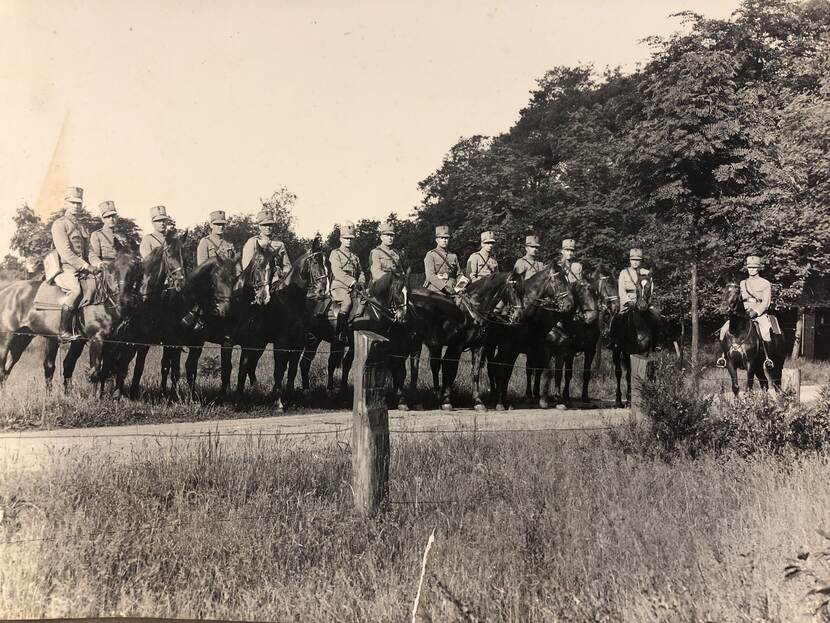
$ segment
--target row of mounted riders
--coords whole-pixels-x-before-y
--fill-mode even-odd
[[[81,309],[83,340],[70,342],[63,361],[64,384],[67,388],[86,341],[90,346],[90,379],[103,390],[108,379],[114,376],[116,393],[121,396],[130,362],[135,361],[129,395],[137,398],[149,345],[162,345],[161,389],[175,395],[182,349],[187,348],[186,378],[191,391],[195,391],[199,358],[206,341],[221,348],[221,395],[225,396],[231,381],[231,355],[234,345],[241,346],[236,392],[241,399],[246,381],[256,384],[256,366],[267,345],[273,344],[274,368],[273,398],[276,410],[283,409],[283,378],[290,393],[299,365],[304,391],[309,388],[309,367],[322,341],[331,343],[328,364],[328,387],[332,390],[334,372],[341,363],[344,389],[352,360],[352,331],[338,332],[337,311],[329,302],[330,272],[324,252],[315,249],[297,258],[279,280],[272,279],[275,256],[261,248],[242,272],[237,261],[215,256],[187,275],[182,254],[183,239],[170,232],[163,243],[143,259],[123,250],[94,279],[96,286]],[[436,398],[443,409],[453,408],[451,394],[463,350],[472,351],[472,396],[476,409],[484,409],[479,375],[485,361],[495,408],[505,409],[513,366],[520,352],[527,355],[527,393],[548,407],[551,377],[556,376],[557,395],[567,402],[575,354],[584,353],[582,400],[587,402],[592,363],[608,320],[613,318],[610,340],[617,382],[616,404],[622,404],[621,373],[626,368],[627,392],[630,396],[629,355],[649,353],[666,334],[650,307],[652,284],[648,275],[637,282],[636,302],[621,314],[615,280],[600,271],[586,271],[578,282],[569,281],[561,267],[552,263],[525,280],[516,272],[496,272],[470,284],[455,297],[409,286],[409,271],[395,270],[354,292],[362,312],[351,320],[351,330],[369,329],[390,339],[390,368],[396,405],[405,410],[416,394],[422,345],[428,348]],[[51,382],[59,346],[60,310],[39,308],[35,303],[42,281],[17,281],[0,291],[0,353],[3,381],[35,335],[47,338],[44,367],[47,382]],[[784,342],[765,348],[745,309],[737,281],[724,286],[722,302],[731,324],[722,342],[737,393],[736,367],[744,367],[764,381],[764,360],[772,361],[772,380],[780,385]],[[194,309],[200,310],[200,327],[188,328],[180,320]],[[405,387],[407,359],[410,364],[409,387]],[[560,378],[564,369],[564,385],[559,395]]]

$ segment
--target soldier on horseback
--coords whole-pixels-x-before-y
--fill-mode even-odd
[[[628,312],[633,308],[637,301],[638,283],[645,278],[648,282],[649,292],[648,291],[649,305],[644,315],[651,327],[654,336],[658,336],[662,330],[662,318],[653,306],[652,298],[654,289],[654,284],[649,270],[642,267],[643,253],[640,248],[632,248],[629,253],[629,267],[621,271],[618,278],[618,292],[620,299],[620,312],[612,318],[609,330],[612,340],[616,338],[620,329],[620,325]]]
[[[449,226],[440,225],[435,227],[435,235],[436,247],[427,252],[424,258],[425,276],[424,287],[433,292],[448,295],[454,295],[459,276],[460,268],[457,255],[447,251],[450,234]]]
[[[65,213],[52,224],[51,233],[59,263],[58,273],[53,276],[54,282],[67,293],[61,301],[60,320],[60,341],[72,341],[82,337],[74,333],[73,326],[76,311],[82,295],[80,279],[86,273],[96,273],[101,270],[97,265],[93,265],[88,261],[89,247],[89,234],[84,226],[78,221],[77,213],[83,202],[83,189],[69,186],[64,198]]]
[[[740,282],[741,296],[750,319],[754,321],[764,342],[768,348],[772,341],[772,332],[781,333],[776,318],[768,313],[772,296],[772,286],[770,282],[758,274],[763,260],[758,256],[747,256],[746,261],[746,269],[749,276]],[[729,320],[721,328],[720,336],[722,340],[729,330]]]
[[[562,269],[569,283],[573,283],[579,280],[579,277],[573,269],[573,259],[575,255],[575,241],[572,239],[566,239],[562,241],[561,250],[561,256],[558,264]]]
[[[165,206],[159,206],[151,207],[151,215],[154,231],[147,234],[142,238],[139,248],[139,252],[142,259],[146,258],[156,248],[163,246],[166,234],[169,224],[169,218],[166,212]]]
[[[91,233],[90,240],[89,260],[92,265],[100,267],[106,263],[113,261],[116,257],[118,248],[124,248],[125,242],[114,232],[114,226],[119,218],[113,201],[105,201],[98,205],[103,223],[103,227]]]
[[[221,210],[217,210],[210,213],[211,234],[201,239],[197,247],[197,259],[196,263],[197,267],[203,264],[209,259],[215,257],[220,257],[226,259],[234,259],[236,255],[236,251],[233,245],[229,241],[225,240],[225,228],[227,223],[225,212]]]
[[[276,238],[274,232],[275,219],[270,211],[264,210],[257,214],[256,219],[259,229],[259,235],[250,237],[243,246],[241,263],[243,270],[248,266],[254,257],[257,248],[272,254],[276,260],[274,273],[270,283],[276,283],[287,274],[291,267],[291,262],[284,243]]]
[[[386,273],[395,271],[401,269],[401,259],[397,251],[391,247],[394,243],[395,233],[393,225],[390,222],[386,221],[381,224],[379,229],[381,239],[381,243],[370,252],[369,261],[370,272],[372,281],[376,281]]]
[[[495,273],[499,271],[498,263],[492,254],[493,245],[496,241],[492,231],[483,231],[480,236],[481,244],[480,250],[471,254],[466,263],[466,273],[471,282],[475,282],[481,278]]]
[[[514,267],[514,272],[519,275],[524,279],[528,279],[544,268],[544,264],[536,258],[540,244],[538,236],[534,235],[528,235],[525,242],[526,254],[515,262]]]
[[[344,340],[348,323],[348,319],[353,305],[353,299],[356,295],[355,288],[365,285],[365,275],[361,269],[359,257],[349,249],[355,236],[353,223],[347,222],[340,229],[340,247],[331,251],[329,258],[333,279],[331,289],[331,298],[339,304],[336,323],[335,335]]]

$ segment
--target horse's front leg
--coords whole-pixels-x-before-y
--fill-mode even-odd
[[[71,388],[72,382],[72,378],[76,364],[83,350],[86,340],[77,340],[70,343],[68,351],[64,358],[63,363],[64,393],[68,393]]]
[[[621,388],[622,364],[622,355],[620,347],[614,347],[612,350],[612,354],[615,370],[616,385],[615,406],[618,407],[623,407]]]
[[[568,403],[570,400],[570,386],[573,376],[575,353],[569,350],[563,358],[565,368],[564,369],[564,378],[562,392],[561,394],[563,403]]]
[[[584,351],[583,374],[583,382],[581,398],[582,402],[586,403],[590,402],[589,395],[589,387],[592,376],[593,362],[596,352],[596,340]]]

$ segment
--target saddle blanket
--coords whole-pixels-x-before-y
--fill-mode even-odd
[[[782,331],[776,316],[769,314],[765,314],[754,319],[754,322],[758,329],[762,337],[766,341],[771,341],[771,334],[781,335]],[[720,339],[724,339],[729,330],[729,322],[728,319],[722,327],[720,333]]]
[[[54,284],[43,281],[40,285],[34,299],[34,308],[41,311],[54,310],[59,310],[62,306],[68,291]],[[80,307],[96,304],[95,295],[97,290],[95,277],[91,275],[80,279],[82,291],[81,299],[78,307]]]

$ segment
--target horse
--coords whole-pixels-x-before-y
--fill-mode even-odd
[[[479,386],[479,379],[482,359],[492,355],[493,342],[487,343],[487,335],[494,325],[503,323],[516,324],[522,316],[522,301],[519,291],[521,280],[514,272],[499,272],[482,278],[468,285],[465,291],[454,299],[422,288],[414,288],[409,296],[409,320],[413,333],[410,358],[410,395],[414,395],[417,385],[422,344],[426,344],[430,354],[430,362],[433,379],[433,390],[443,410],[452,410],[451,392],[456,377],[461,353],[465,350],[471,350],[472,360],[472,383],[474,404],[480,409],[484,407]],[[498,314],[495,310],[500,302],[505,310],[506,317]]]
[[[126,368],[134,357],[135,360],[129,394],[132,399],[138,398],[147,354],[151,344],[162,345],[161,376],[161,394],[167,393],[167,381],[170,380],[170,400],[177,392],[180,370],[181,347],[175,345],[180,343],[181,335],[180,320],[184,314],[183,287],[187,276],[183,256],[183,248],[188,234],[186,230],[181,236],[170,230],[165,237],[164,243],[156,248],[141,261],[142,280],[140,305],[134,321],[130,324],[128,332],[131,343],[120,349],[120,365]]]
[[[63,361],[64,391],[68,391],[76,364],[87,341],[96,343],[91,368],[90,382],[99,383],[101,394],[106,381],[111,373],[121,374],[121,368],[115,365],[115,349],[125,322],[135,311],[140,283],[140,266],[136,257],[122,248],[114,260],[107,263],[95,277],[95,292],[90,300],[86,293],[80,309],[81,323],[81,338],[70,343]],[[41,286],[55,290],[44,290],[44,294],[61,297],[63,293],[55,286],[48,286],[41,280],[25,280],[12,283],[0,292],[0,364],[0,384],[5,381],[22,354],[35,336],[43,336],[46,340],[43,368],[47,386],[51,386],[60,342],[60,304],[55,301],[44,302],[43,309],[37,309],[36,300]],[[86,275],[87,283],[93,275]]]
[[[546,343],[548,335],[555,325],[571,314],[574,308],[573,294],[563,271],[554,264],[550,264],[523,281],[521,290],[522,312],[520,323],[501,328],[502,336],[496,339],[500,344],[491,368],[491,376],[494,380],[494,385],[497,411],[503,409],[507,402],[509,382],[515,362],[519,353],[524,352],[527,356],[528,366],[541,370],[549,358]]]
[[[306,301],[308,290],[313,287],[319,288],[326,278],[322,251],[312,251],[303,254],[294,261],[289,271],[275,284],[271,278],[275,258],[267,252],[260,250],[243,273],[242,278],[252,280],[254,293],[253,304],[259,306],[260,314],[248,314],[248,320],[236,329],[232,336],[233,341],[242,346],[238,375],[237,396],[241,398],[246,378],[250,379],[252,385],[256,384],[255,370],[266,344],[270,342],[273,346],[274,368],[274,383],[271,396],[278,412],[284,410],[282,384],[286,377],[286,395],[293,388],[300,355],[304,347],[307,328]]]
[[[581,399],[583,403],[589,403],[589,386],[592,374],[592,365],[600,345],[601,327],[605,316],[612,317],[619,312],[619,296],[614,283],[610,276],[599,271],[594,271],[586,274],[585,279],[574,283],[574,289],[578,311],[573,320],[566,324],[566,334],[564,342],[555,352],[554,380],[557,393],[565,404],[570,401],[570,384],[573,374],[575,354],[583,353],[583,381]],[[564,385],[561,386],[564,367]]]
[[[234,289],[238,282],[239,262],[235,259],[216,256],[209,259],[187,276],[182,292],[185,309],[190,309],[197,305],[201,312],[202,327],[196,328],[188,328],[179,323],[177,329],[180,336],[179,344],[188,344],[188,354],[185,364],[186,379],[192,397],[196,397],[196,381],[198,370],[198,364],[205,341],[220,345],[221,376],[220,399],[225,397],[230,384],[232,368],[232,356],[233,342],[231,336],[235,319],[231,309],[245,309],[242,303],[245,293]]]
[[[749,317],[742,298],[740,285],[737,279],[730,279],[723,287],[721,298],[721,311],[728,316],[729,329],[720,341],[722,356],[718,365],[725,366],[730,374],[733,394],[737,396],[739,392],[737,369],[747,370],[747,389],[752,390],[755,376],[764,390],[768,390],[768,383],[764,369],[769,369],[769,375],[775,389],[780,392],[782,374],[786,353],[784,338],[782,334],[772,333],[772,342],[768,346],[763,340],[755,321]]]
[[[389,368],[393,384],[394,400],[398,410],[409,411],[409,404],[404,390],[406,377],[406,362],[412,351],[412,335],[409,322],[408,288],[410,269],[387,272],[378,279],[371,282],[364,298],[364,313],[353,321],[353,330],[370,330],[387,338],[390,342]]]
[[[651,352],[655,347],[657,330],[651,317],[653,313],[650,309],[650,303],[653,290],[653,284],[651,275],[640,275],[636,285],[636,301],[628,310],[620,312],[612,319],[611,330],[612,352],[615,369],[616,387],[615,406],[623,407],[621,387],[622,366],[626,368],[626,398],[630,401],[631,391],[631,378],[630,355],[645,355]]]

